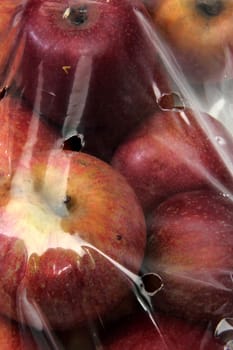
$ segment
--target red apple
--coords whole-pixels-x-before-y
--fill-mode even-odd
[[[233,74],[233,42],[232,38],[233,34],[233,2],[228,0],[143,0],[149,10],[156,29],[160,35],[163,42],[169,45],[182,69],[188,77],[194,81],[199,82],[215,81],[227,78],[232,78]]]
[[[0,312],[15,319],[20,320],[39,329],[43,329],[43,323],[57,329],[67,329],[108,315],[128,294],[135,282],[143,259],[146,240],[145,219],[135,194],[122,176],[106,163],[92,156],[82,153],[58,150],[44,153],[41,152],[30,158],[20,158],[16,170],[12,172],[9,186],[2,188],[0,211]]]
[[[196,350],[223,350],[223,346],[219,345],[214,339],[211,333],[208,329],[204,329],[196,325],[187,323],[180,319],[163,315],[155,315],[153,323],[147,314],[139,314],[133,319],[126,319],[123,323],[116,325],[116,327],[109,331],[107,337],[103,341],[103,349],[107,350],[185,350],[189,349]]]
[[[148,224],[149,235],[145,261],[145,269],[159,275],[163,282],[163,288],[153,296],[153,303],[155,307],[191,320],[206,321],[215,323],[226,317],[232,317],[233,306],[232,291],[233,281],[232,277],[233,271],[233,206],[232,197],[228,197],[207,191],[192,191],[194,192],[180,193],[175,195],[166,200],[155,209]]]
[[[21,64],[16,77],[16,83],[20,92],[31,106],[41,114],[47,117],[62,129],[62,133],[65,138],[81,133],[84,137],[85,145],[83,150],[104,159],[109,159],[114,149],[130,129],[158,107],[158,102],[164,93],[168,93],[167,79],[155,47],[148,36],[144,28],[144,22],[150,23],[150,18],[143,4],[138,0],[101,0],[97,1],[83,0],[72,1],[60,0],[30,0],[22,22],[22,41],[24,45],[24,50]]]
[[[232,166],[233,160],[233,139],[231,134],[227,130],[222,123],[205,113],[195,112],[186,108],[186,110],[178,111],[157,112],[133,132],[118,148],[113,156],[112,165],[123,174],[134,189],[145,211],[149,210],[174,193],[207,187],[216,189],[223,192],[232,192],[233,186]]]

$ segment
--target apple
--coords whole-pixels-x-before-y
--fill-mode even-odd
[[[159,275],[163,282],[163,287],[153,297],[152,301],[155,308],[184,317],[189,320],[194,320],[200,322],[209,322],[214,325],[226,317],[232,317],[233,303],[232,294],[233,252],[233,202],[231,197],[209,191],[199,190],[174,195],[159,205],[152,214],[148,226],[148,242],[145,257],[144,269]]]
[[[103,338],[103,350],[129,350],[133,349],[138,350],[185,350],[189,349],[196,350],[223,350],[223,346],[219,345],[215,340],[209,330],[196,325],[187,323],[183,320],[174,317],[170,317],[162,314],[155,314],[153,322],[146,313],[142,314],[138,314],[136,317],[127,319],[113,328],[109,330],[107,336]]]
[[[162,42],[168,45],[182,69],[189,79],[196,82],[215,82],[227,78],[232,78],[233,66],[233,59],[232,55],[233,44],[232,40],[233,32],[233,2],[228,0],[144,0],[145,5],[148,9],[150,13],[156,29],[161,38]]]
[[[124,135],[137,124],[158,107],[158,103],[163,96],[170,92],[167,76],[154,44],[148,36],[142,22],[147,22],[151,25],[151,20],[143,4],[138,0],[101,0],[97,1],[83,0],[70,1],[62,0],[29,0],[22,23],[22,40],[24,47],[21,63],[14,79],[19,92],[30,106],[57,125],[65,139],[80,134],[84,137],[84,144],[83,150],[105,160],[109,160],[115,147],[120,143]],[[172,97],[167,99],[167,104],[171,103]]]
[[[202,188],[214,188],[221,192],[232,193],[233,185],[232,167],[233,157],[233,140],[232,136],[221,122],[207,114],[189,109],[177,111],[165,111],[157,112],[131,133],[118,148],[113,156],[112,163],[113,167],[122,173],[135,191],[145,212],[148,212],[166,198],[175,193]]]
[[[145,218],[134,192],[123,177],[108,164],[92,156],[83,153],[54,149],[49,152],[39,152],[31,157],[23,157],[19,159],[16,170],[12,171],[9,184],[1,188],[0,223],[0,312],[12,318],[23,322],[41,331],[46,323],[52,329],[64,330],[100,319],[107,315],[128,296],[132,288],[138,280],[138,274],[144,255],[146,240]]]

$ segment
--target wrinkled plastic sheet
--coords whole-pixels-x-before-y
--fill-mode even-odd
[[[194,81],[186,72],[173,49],[154,24],[151,15],[146,9],[152,2],[132,0],[49,0],[4,0],[0,7],[0,192],[0,349],[125,349],[229,350],[233,348],[232,276],[233,266],[233,206],[232,202],[233,166],[233,146],[232,61],[228,46],[220,78],[213,80],[202,77],[202,81]]]

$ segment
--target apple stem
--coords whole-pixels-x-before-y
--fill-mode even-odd
[[[88,17],[88,11],[87,6],[81,6],[77,7],[71,7],[67,8],[62,17],[70,21],[70,23],[78,26],[83,24],[87,21]]]
[[[211,17],[213,16],[217,16],[222,12],[223,8],[223,1],[221,0],[197,0],[197,7],[200,11],[206,15]]]

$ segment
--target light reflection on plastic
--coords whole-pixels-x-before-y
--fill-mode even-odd
[[[216,327],[214,334],[215,337],[223,344],[224,344],[224,350],[233,350],[233,318],[225,318],[221,320]]]
[[[62,133],[63,137],[66,139],[77,135],[77,129],[80,123],[86,103],[86,100],[88,95],[91,76],[92,72],[93,58],[90,56],[88,56],[83,53],[76,67],[73,83],[72,90],[69,97],[68,109],[67,110],[67,115],[63,124]]]
[[[63,350],[63,346],[56,339],[54,335],[51,331],[51,327],[50,327],[48,322],[38,306],[35,301],[32,302],[27,299],[27,293],[26,289],[21,290],[20,287],[18,291],[17,306],[17,310],[19,315],[19,319],[27,324],[30,324],[38,330],[45,333],[43,339],[47,344],[49,349],[58,350]],[[46,333],[46,338],[44,337]],[[38,345],[40,349],[40,345],[38,344]],[[42,337],[42,334],[39,336]]]

